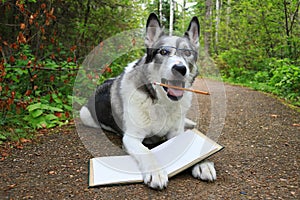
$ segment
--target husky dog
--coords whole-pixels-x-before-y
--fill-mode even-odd
[[[129,64],[121,75],[113,79],[108,80],[98,87],[95,93],[89,100],[87,104],[80,109],[80,117],[83,123],[88,126],[99,128],[123,134],[123,145],[128,153],[135,159],[143,175],[144,183],[150,186],[151,188],[162,189],[166,187],[168,182],[168,175],[159,164],[149,149],[143,143],[146,138],[150,138],[149,141],[154,141],[158,138],[164,138],[169,139],[184,132],[185,125],[190,126],[196,125],[184,117],[191,105],[192,94],[185,91],[153,85],[152,82],[161,82],[170,85],[189,88],[198,74],[198,70],[195,65],[198,57],[199,39],[199,22],[197,17],[193,17],[183,37],[165,35],[162,27],[156,15],[152,13],[147,20],[145,44],[146,48],[146,55],[139,60]],[[212,162],[205,161],[194,166],[192,170],[192,175],[196,178],[207,181],[214,181],[216,178],[216,171]]]

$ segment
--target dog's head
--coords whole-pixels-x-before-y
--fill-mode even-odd
[[[160,82],[170,85],[187,88],[191,86],[195,78],[198,74],[198,70],[196,66],[197,56],[198,58],[199,38],[199,22],[197,17],[193,17],[186,32],[182,37],[165,35],[162,27],[156,15],[152,13],[148,19],[146,27],[146,35],[145,44],[147,49],[146,64],[148,64],[151,71],[150,77],[151,81]],[[184,91],[170,88],[162,87],[159,91],[173,102],[179,100],[184,96]]]

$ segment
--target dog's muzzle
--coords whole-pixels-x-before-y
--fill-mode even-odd
[[[164,87],[162,88],[166,91],[168,98],[174,101],[178,101],[179,100],[183,97],[184,92],[185,91],[176,89]],[[172,85],[172,86],[183,87],[184,89],[185,85],[185,82],[181,80],[168,80],[163,78],[162,80],[161,78],[161,82],[165,84]]]

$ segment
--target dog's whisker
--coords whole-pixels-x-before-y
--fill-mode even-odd
[[[210,95],[210,93],[208,92],[197,90],[188,88],[184,88],[176,86],[166,84],[157,82],[153,82],[152,84],[161,86],[175,89],[180,90],[182,90],[192,92],[194,93],[206,95]]]

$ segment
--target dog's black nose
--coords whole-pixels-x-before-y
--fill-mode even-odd
[[[175,64],[172,68],[172,72],[174,75],[178,75],[178,73],[182,75],[183,76],[185,75],[187,70],[185,65],[182,64],[184,63],[178,63],[180,64]]]

